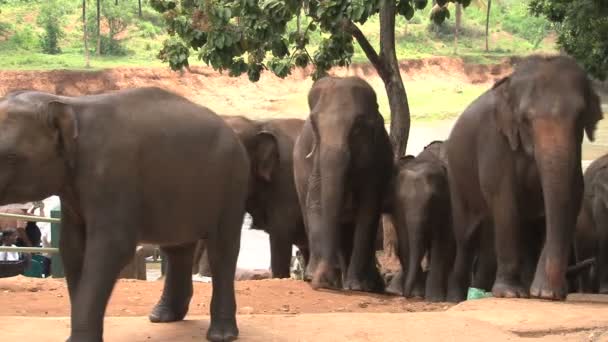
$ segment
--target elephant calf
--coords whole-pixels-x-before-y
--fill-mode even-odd
[[[317,288],[331,288],[342,287],[353,290],[372,291],[382,291],[385,285],[375,263],[375,243],[382,204],[392,171],[393,155],[387,132],[384,127],[384,121],[378,110],[376,95],[372,87],[362,79],[355,77],[342,78],[326,77],[315,82],[308,96],[310,114],[294,146],[294,177],[307,232],[311,252],[307,275],[312,277],[312,287]]]
[[[169,259],[162,298],[149,316],[154,323],[181,320],[186,315],[193,290],[191,272],[195,242],[204,237],[208,242],[210,264],[214,275],[211,305],[211,323],[206,337],[213,341],[233,340],[238,336],[234,281],[249,178],[249,161],[245,150],[235,133],[214,113],[181,97],[157,88],[141,88],[94,96],[66,97],[31,91],[13,92],[0,100],[0,156],[4,161],[0,176],[0,204],[34,201],[58,194],[62,205],[62,229],[60,249],[68,286],[71,308],[71,342],[102,341],[104,312],[118,274],[133,256],[138,242],[158,244]]]
[[[578,218],[575,239],[575,247],[576,261],[580,262],[595,257],[595,264],[591,271],[586,271],[582,273],[579,287],[584,292],[597,292],[608,295],[608,170],[608,155],[604,155],[591,163],[584,174],[584,183],[585,189],[580,213]]]
[[[424,279],[421,267],[421,261],[427,252],[430,257],[430,270],[426,280],[425,299],[432,301],[444,301],[446,294],[447,276],[453,259],[454,245],[451,229],[451,214],[447,173],[447,163],[445,159],[445,146],[443,142],[438,141],[430,144],[415,158],[410,155],[399,160],[396,168],[393,189],[390,195],[390,211],[396,226],[399,244],[399,253],[402,269],[406,276],[395,276],[396,281],[402,281],[402,284],[393,284],[407,297],[414,295],[423,295],[415,286],[420,285]]]

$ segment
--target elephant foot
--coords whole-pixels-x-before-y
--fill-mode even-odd
[[[326,263],[320,263],[318,268],[317,268],[313,277],[311,283],[312,288],[316,290],[321,288],[330,289],[341,289],[340,273],[338,269],[331,267]]]
[[[239,334],[239,331],[236,322],[236,318],[228,319],[214,319],[212,318],[210,326],[207,333],[207,340],[215,342],[232,341],[236,340]]]
[[[358,277],[350,276],[345,280],[344,287],[345,290],[357,291],[366,292],[381,293],[385,291],[385,286],[384,281],[377,269],[374,266],[374,269],[367,272],[365,277]]]
[[[446,298],[447,302],[458,303],[463,301],[466,300],[466,290],[456,287],[449,286]],[[429,300],[431,299],[426,299]]]
[[[443,302],[446,300],[446,296],[444,292],[440,290],[429,290],[425,295],[424,297],[425,301],[432,302]]]
[[[546,280],[540,280],[536,277],[530,289],[530,293],[532,297],[551,300],[565,300],[567,293],[567,287],[565,284],[560,286],[554,287],[550,286]]]
[[[75,333],[73,333],[75,332],[73,332],[70,337],[65,341],[68,342],[103,342],[103,338],[98,334]]]
[[[157,304],[149,315],[149,320],[154,323],[165,323],[179,321],[183,320],[187,313],[189,305],[188,304],[190,300],[188,299],[185,305],[172,305],[161,299],[161,301]]]
[[[398,273],[393,276],[385,290],[386,293],[399,296],[403,296],[404,295],[403,288],[403,273],[404,272],[400,271]]]
[[[599,290],[598,288],[598,293],[601,294],[608,294],[608,285],[600,285]]]
[[[528,298],[529,294],[527,290],[518,282],[511,282],[496,280],[493,286],[492,291],[493,296],[499,298]]]

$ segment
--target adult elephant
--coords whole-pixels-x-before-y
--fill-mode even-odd
[[[223,116],[224,120],[230,125],[237,134],[247,150],[251,161],[251,180],[246,209],[253,219],[252,229],[261,229],[269,234],[271,253],[271,264],[272,276],[276,278],[289,278],[292,255],[292,245],[296,245],[307,261],[308,257],[308,245],[302,215],[294,182],[293,157],[293,149],[295,141],[303,127],[305,120],[297,119],[277,119],[258,121],[239,116]]]
[[[416,296],[423,296],[430,301],[444,301],[446,296],[447,277],[449,273],[454,251],[454,242],[451,229],[451,219],[450,198],[447,173],[446,144],[440,141],[435,141],[425,147],[423,151],[415,157],[407,156],[399,160],[396,166],[394,183],[392,187],[390,211],[396,224],[399,244],[399,253],[402,269],[406,273],[405,277],[397,275],[395,282],[401,281],[401,284],[391,284],[397,291],[407,297]],[[421,288],[425,281],[421,264],[426,253],[429,257],[430,265],[425,288]]]
[[[294,147],[294,173],[297,190],[305,221],[311,253],[307,275],[312,277],[312,288],[338,288],[342,282],[345,289],[368,291],[383,291],[384,283],[375,264],[375,241],[383,199],[392,171],[392,150],[382,117],[379,112],[375,92],[368,83],[357,77],[340,78],[326,77],[315,82],[308,95],[310,114]]]
[[[31,91],[13,92],[0,100],[0,156],[5,162],[0,174],[1,204],[40,200],[56,194],[60,197],[62,206],[62,231],[60,250],[66,276],[71,306],[71,342],[86,341],[102,341],[104,313],[115,282],[121,270],[133,256],[138,242],[159,244],[169,259],[162,297],[150,315],[152,322],[169,322],[183,319],[187,312],[192,293],[191,272],[194,246],[197,240],[205,237],[209,242],[210,262],[214,276],[211,306],[211,323],[206,337],[213,341],[234,340],[238,334],[235,313],[234,275],[239,251],[240,234],[249,180],[249,162],[246,152],[235,133],[214,113],[181,97],[157,88],[141,88],[107,94],[77,97],[66,97]]]
[[[526,297],[530,294],[535,297],[551,299],[563,299],[566,294],[566,268],[582,194],[581,145],[584,129],[591,141],[597,121],[602,118],[598,97],[584,71],[570,58],[562,56],[532,56],[523,59],[510,76],[503,78],[471,104],[456,122],[449,138],[447,152],[455,237],[457,244],[457,254],[449,282],[448,299],[452,301],[464,300],[469,281],[473,244],[479,234],[479,226],[493,227],[497,266],[496,278],[492,290],[495,297]],[[542,216],[546,217],[546,236],[529,292],[520,279],[522,259],[522,226]]]
[[[591,271],[581,272],[579,285],[582,292],[596,292],[604,294],[608,293],[608,177],[608,155],[604,155],[591,163],[584,174],[584,194],[582,204],[577,223],[577,228],[575,236],[575,250],[576,260],[580,262],[595,257],[595,264]]]

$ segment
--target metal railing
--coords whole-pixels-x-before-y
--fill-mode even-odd
[[[12,252],[35,253],[59,253],[59,249],[52,247],[20,247],[4,246],[0,246],[0,251]],[[38,216],[26,215],[7,213],[0,213],[0,218],[4,218],[17,219],[27,221],[42,222],[55,223],[59,223],[62,221],[57,218],[50,218]]]
[[[61,234],[60,226],[61,224],[61,213],[60,206],[51,210],[50,213],[51,217],[46,217],[27,215],[4,213],[0,213],[0,218],[21,220],[25,221],[42,222],[46,222],[51,223],[51,247],[22,247],[0,246],[0,251],[31,253],[47,253],[51,254],[51,261],[52,265],[51,272],[52,277],[56,278],[60,278],[64,277],[64,274],[62,261],[59,255],[59,242]]]

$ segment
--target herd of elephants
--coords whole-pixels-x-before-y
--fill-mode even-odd
[[[383,292],[386,286],[376,263],[376,239],[381,215],[391,216],[398,235],[398,252],[403,271],[392,279],[389,291],[433,301],[465,301],[469,286],[491,291],[495,297],[534,297],[562,301],[569,291],[608,292],[608,218],[608,155],[593,162],[582,178],[581,147],[584,133],[591,141],[597,122],[602,119],[601,102],[583,68],[566,56],[529,56],[518,62],[511,74],[497,81],[459,116],[447,141],[432,141],[419,155],[395,158],[373,88],[360,77],[324,77],[314,83],[308,95],[309,117],[305,119],[252,120],[238,116],[223,117],[178,95],[156,88],[142,88],[71,98],[34,91],[15,91],[0,99],[0,157],[5,161],[0,171],[0,204],[27,202],[58,194],[62,205],[62,231],[60,245],[71,305],[71,342],[98,342],[103,340],[103,319],[111,291],[122,268],[132,259],[137,243],[159,244],[168,261],[163,294],[149,316],[152,322],[173,322],[185,318],[193,290],[191,273],[197,241],[205,240],[212,277],[211,321],[206,337],[212,341],[229,341],[238,338],[234,279],[244,213],[250,213],[255,227],[269,232],[272,276],[289,277],[293,244],[297,246],[306,260],[306,278],[314,288]],[[577,263],[592,258],[596,262],[574,275]]]

